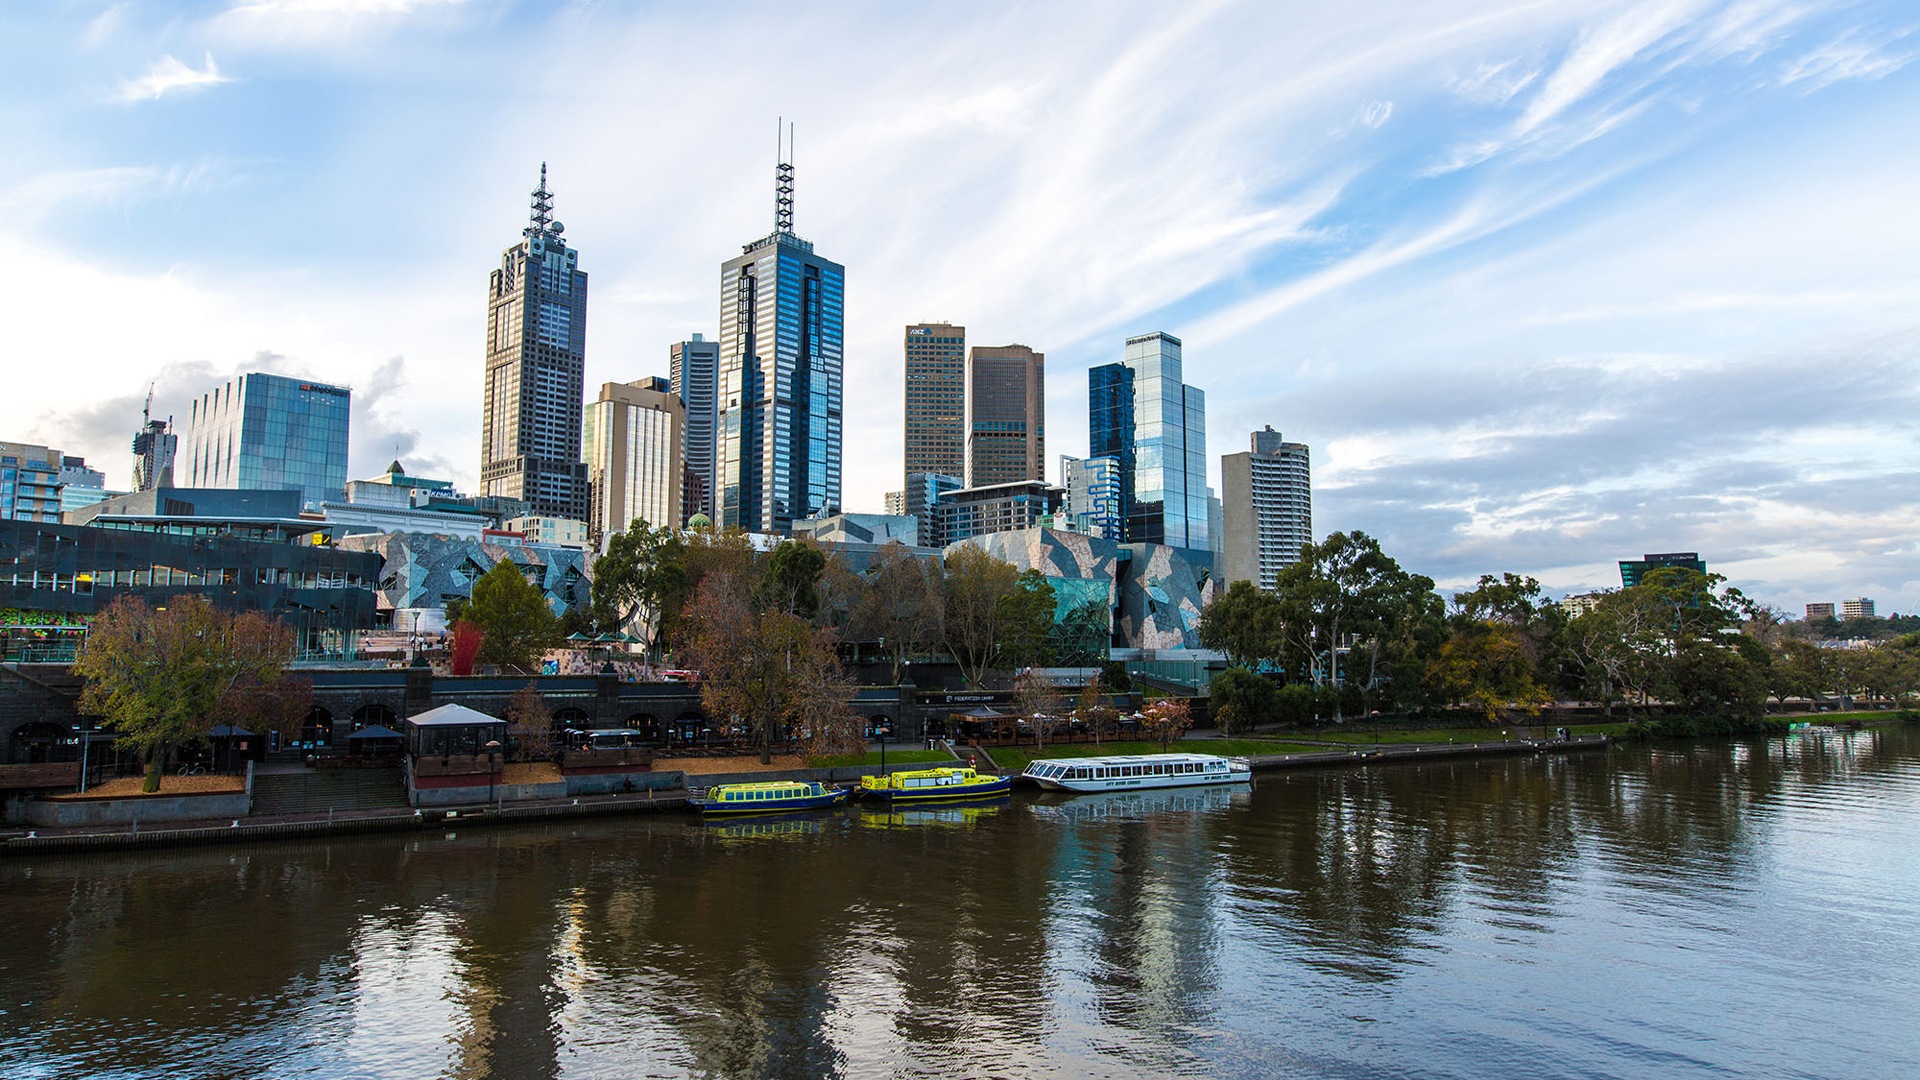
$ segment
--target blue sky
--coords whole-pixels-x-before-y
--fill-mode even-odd
[[[1613,562],[1648,551],[1695,550],[1751,594],[1784,607],[1867,594],[1886,611],[1919,609],[1920,209],[1920,10],[1876,2],[963,4],[717,5],[543,4],[474,0],[229,0],[200,4],[65,2],[0,7],[0,290],[13,392],[0,399],[0,437],[50,442],[128,480],[127,447],[148,382],[171,414],[223,375],[267,368],[348,382],[356,393],[353,473],[369,476],[391,459],[471,485],[476,474],[485,277],[518,232],[542,160],[591,283],[588,385],[665,373],[667,343],[715,327],[719,262],[770,228],[775,117],[797,119],[798,231],[848,268],[847,507],[877,511],[900,470],[901,326],[930,318],[965,323],[975,343],[1025,342],[1048,354],[1048,457],[1085,451],[1087,367],[1118,358],[1125,335],[1161,328],[1185,339],[1188,381],[1207,390],[1213,462],[1265,423],[1313,446],[1317,531],[1366,529],[1407,565],[1452,586],[1503,569],[1536,574],[1556,592],[1618,584]]]

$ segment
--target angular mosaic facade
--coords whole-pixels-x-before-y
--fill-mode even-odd
[[[427,533],[389,533],[343,537],[337,545],[344,550],[378,552],[385,560],[377,583],[378,606],[385,613],[396,609],[443,608],[450,598],[470,598],[472,584],[501,560],[511,561],[543,592],[557,616],[590,602],[592,551],[537,545],[502,545]]]
[[[1192,553],[1154,544],[1121,544],[1083,534],[1047,528],[1034,528],[976,536],[958,543],[976,547],[1022,570],[1037,569],[1053,583],[1061,605],[1056,618],[1103,592],[1113,612],[1113,645],[1123,648],[1156,649],[1199,649],[1198,630],[1201,609],[1216,595],[1211,566],[1192,560]]]

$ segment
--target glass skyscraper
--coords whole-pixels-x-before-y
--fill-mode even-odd
[[[686,517],[699,512],[712,520],[717,516],[714,501],[719,344],[696,332],[690,340],[670,345],[670,385],[685,407],[685,470],[697,483],[698,491],[689,493]]]
[[[1210,550],[1204,392],[1183,382],[1181,341],[1170,335],[1159,332],[1128,338],[1123,361],[1093,368],[1089,373],[1090,434],[1089,459],[1112,458],[1120,470],[1124,542],[1161,544],[1198,551]]]
[[[520,242],[504,251],[500,268],[490,274],[482,437],[481,494],[524,500],[535,514],[585,521],[587,515],[586,467],[582,460],[582,417],[584,406],[584,357],[588,276],[577,268],[578,255],[562,238],[563,226],[552,218],[553,203],[543,163],[540,186],[532,193],[531,221]]]
[[[813,245],[794,234],[792,224],[792,168],[784,160],[777,168],[776,230],[722,265],[716,497],[720,512],[717,524],[756,532],[787,533],[796,519],[823,517],[840,511],[842,491],[843,313],[844,267],[814,254]]]
[[[351,393],[348,388],[273,374],[255,373],[238,376],[200,397],[191,405],[187,435],[187,487],[256,490],[299,490],[303,505],[341,499],[346,484]]]

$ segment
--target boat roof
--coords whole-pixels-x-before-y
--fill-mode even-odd
[[[1071,766],[1090,765],[1116,765],[1147,764],[1159,762],[1196,762],[1228,761],[1225,756],[1190,753],[1166,753],[1165,754],[1121,755],[1094,757],[1081,757],[1046,759],[1032,759],[1029,765],[1050,764]]]
[[[718,785],[712,790],[751,790],[800,786],[810,786],[819,782],[802,780],[778,780],[774,781],[759,781],[731,783]]]

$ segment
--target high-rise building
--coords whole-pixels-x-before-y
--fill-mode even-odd
[[[1026,346],[1017,344],[1002,346],[976,346],[969,351],[966,366],[966,483],[969,488],[1031,480],[1044,482],[1044,355]]]
[[[62,466],[56,478],[60,489],[61,509],[63,513],[95,503],[117,493],[106,490],[106,476],[102,471],[88,467],[83,457],[62,455]]]
[[[40,445],[0,441],[0,520],[16,520],[59,523],[62,519],[60,472],[63,466],[63,456],[59,451]]]
[[[686,407],[685,468],[699,483],[684,483],[687,506],[685,517],[704,512],[710,520],[716,515],[712,495],[714,490],[716,437],[718,416],[717,395],[720,352],[718,342],[706,340],[699,332],[689,340],[670,345],[670,378],[672,390]]]
[[[500,268],[490,274],[480,482],[482,495],[522,499],[538,514],[584,520],[586,516],[586,468],[581,458],[588,275],[578,269],[578,255],[562,238],[563,226],[552,218],[553,202],[542,163],[540,186],[532,193],[531,223],[523,232],[523,240],[503,252]]]
[[[1875,601],[1870,598],[1859,597],[1851,599],[1843,600],[1841,604],[1841,619],[1848,620],[1874,618],[1876,609]]]
[[[268,373],[252,373],[234,377],[195,400],[190,409],[186,453],[190,489],[299,490],[303,504],[314,505],[341,498],[346,484],[351,393],[346,387]]]
[[[886,493],[884,505],[888,516],[911,516],[919,522],[919,535],[923,538],[933,536],[932,509],[942,495],[962,488],[964,484],[960,476],[938,473],[917,472],[907,475],[905,490]]]
[[[1122,481],[1118,459],[1112,455],[1082,459],[1062,454],[1060,461],[1060,482],[1066,493],[1062,511],[1065,527],[1073,531],[1119,542],[1123,534],[1125,516],[1122,507]]]
[[[1805,605],[1805,621],[1810,622],[1826,619],[1836,618],[1836,605],[1831,602],[1810,602]]]
[[[1220,574],[1225,583],[1247,579],[1263,589],[1272,590],[1279,570],[1299,559],[1302,547],[1312,542],[1310,455],[1307,444],[1286,442],[1270,425],[1252,434],[1252,451],[1222,457],[1221,563]]]
[[[147,491],[174,487],[174,470],[178,439],[176,435],[170,432],[171,420],[156,420],[151,414],[152,393],[151,389],[143,413],[143,426],[133,439],[132,449],[135,459],[134,466],[133,487],[134,491]]]
[[[1095,367],[1089,372],[1090,458],[1111,457],[1117,462],[1122,477],[1125,542],[1162,544],[1194,551],[1210,551],[1204,392],[1182,382],[1182,345],[1178,338],[1159,332],[1127,338],[1125,360]]]
[[[1672,568],[1689,569],[1706,574],[1706,563],[1694,552],[1678,552],[1674,553],[1646,554],[1639,560],[1623,560],[1618,563],[1624,588],[1636,587],[1647,572],[1657,569]]]
[[[594,546],[602,546],[609,535],[625,531],[636,518],[654,527],[679,527],[683,522],[683,471],[686,418],[685,406],[666,378],[652,377],[629,383],[605,383],[600,389],[598,399],[587,409],[584,426],[584,447],[589,483],[588,537]]]
[[[966,454],[966,328],[945,323],[925,323],[906,326],[904,342],[905,376],[905,474],[928,473],[956,476],[964,475]]]
[[[923,546],[942,547],[975,536],[1037,527],[1057,514],[1063,492],[1040,481],[1019,481],[1010,483],[961,489],[940,494],[929,510],[918,536]]]
[[[844,267],[821,257],[793,231],[792,167],[783,154],[777,168],[775,229],[770,235],[743,246],[742,254],[723,263],[719,331],[721,351],[715,493],[719,526],[773,534],[788,533],[794,520],[835,514],[841,507]]]

